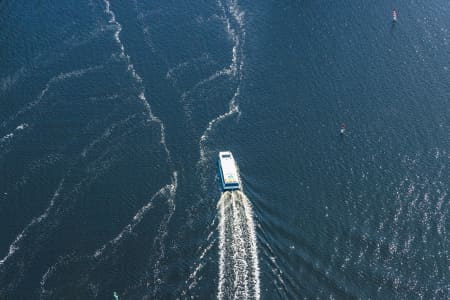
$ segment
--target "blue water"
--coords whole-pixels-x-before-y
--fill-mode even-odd
[[[325,1],[257,1],[231,0],[205,1],[2,1],[0,7],[0,299],[111,299],[115,290],[122,299],[298,299],[302,298],[441,299],[450,298],[450,72],[450,4],[446,1],[423,2],[411,0],[344,3]],[[216,157],[223,149],[232,151],[240,168],[243,192],[220,193]],[[393,5],[398,11],[398,23],[390,21]],[[347,123],[345,136],[338,135],[341,122]]]

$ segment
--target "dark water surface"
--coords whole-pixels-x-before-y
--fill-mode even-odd
[[[250,299],[351,298],[392,299],[445,299],[450,297],[450,49],[450,3],[446,1],[361,1],[353,3],[322,1],[246,1],[242,0],[194,1],[69,1],[0,1],[0,299],[111,299],[114,290],[124,299]],[[217,153],[230,149],[238,161],[244,191],[220,194],[216,164]],[[398,23],[392,24],[390,15],[394,4],[399,11]],[[345,136],[339,136],[340,122],[348,124]]]

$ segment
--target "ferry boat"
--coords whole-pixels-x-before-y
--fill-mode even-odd
[[[219,173],[223,191],[232,190],[236,190],[241,189],[241,185],[239,179],[239,177],[236,164],[232,154],[230,151],[219,152],[219,158],[218,163],[219,169]]]

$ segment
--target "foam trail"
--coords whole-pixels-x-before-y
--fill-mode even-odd
[[[162,121],[158,117],[153,114],[151,107],[145,96],[145,89],[143,85],[143,81],[140,75],[139,75],[131,62],[131,57],[125,53],[125,47],[120,38],[120,34],[122,30],[122,26],[116,19],[115,13],[111,9],[109,0],[104,0],[105,6],[105,13],[110,17],[108,22],[116,27],[116,31],[114,33],[114,38],[120,49],[120,58],[125,60],[127,64],[127,70],[135,80],[139,87],[139,93],[138,97],[142,102],[148,114],[149,119],[154,122],[158,123],[160,126],[160,137],[161,135],[160,143],[163,147],[166,153],[169,164],[171,161],[171,157],[170,152],[166,144],[165,127]]]
[[[248,198],[240,191],[224,192],[218,202],[219,218],[219,268],[218,299],[260,299],[260,272],[258,258],[258,254],[252,208]]]
[[[43,90],[41,91],[36,99],[28,104],[6,120],[2,122],[1,127],[4,128],[8,122],[14,121],[13,120],[34,108],[35,106],[39,105],[43,98],[51,87],[53,85],[59,82],[72,78],[81,77],[87,73],[95,71],[101,69],[102,67],[100,64],[99,66],[95,66],[63,73],[51,78],[46,84]]]
[[[30,240],[33,236],[28,234],[31,229],[39,225],[42,226],[44,221],[49,222],[47,219],[51,215],[55,217],[55,219],[52,223],[50,228],[45,232],[49,233],[51,229],[56,227],[58,222],[59,222],[58,217],[62,211],[67,211],[69,203],[64,203],[64,205],[59,204],[55,201],[59,197],[64,185],[66,178],[70,177],[70,175],[72,168],[70,168],[65,174],[60,182],[58,187],[55,192],[48,206],[44,212],[39,216],[33,219],[22,231],[16,238],[12,244],[10,245],[8,254],[0,261],[0,271],[2,267],[6,267],[6,263],[18,250],[23,249],[19,247],[23,240],[28,237]],[[89,184],[88,176],[76,184],[70,193],[76,194],[80,191],[83,184]],[[26,127],[23,123],[17,127],[21,130]],[[92,182],[97,177],[95,177],[89,182]],[[95,176],[99,176],[101,171]],[[22,261],[19,265],[23,265]],[[82,153],[80,155],[82,158]],[[88,149],[86,153],[89,151]]]
[[[206,161],[206,153],[204,144],[207,140],[209,137],[210,132],[211,132],[216,124],[235,114],[235,113],[239,113],[239,109],[236,103],[236,99],[239,95],[240,91],[240,89],[238,88],[231,101],[229,105],[229,111],[217,117],[209,122],[207,127],[200,139],[200,162]]]
[[[135,228],[143,219],[153,206],[153,201],[158,197],[164,196],[168,198],[167,202],[169,206],[169,211],[160,227],[160,233],[159,237],[160,243],[160,258],[157,262],[158,266],[165,255],[164,246],[164,241],[167,234],[167,228],[175,209],[175,199],[177,187],[177,172],[173,170],[172,183],[166,185],[153,195],[148,203],[141,208],[134,216],[130,223],[124,227],[118,235],[97,249],[91,257],[98,260],[102,258],[107,250],[111,248],[115,249],[118,244],[122,241],[125,236],[133,232]],[[125,61],[127,66],[127,71],[135,81],[138,89],[138,97],[144,106],[150,121],[158,123],[160,127],[160,143],[166,152],[168,164],[171,165],[171,157],[170,152],[166,144],[165,127],[163,123],[158,117],[153,114],[151,107],[146,97],[142,78],[137,72],[131,61],[130,56],[126,54],[125,47],[120,38],[120,34],[122,30],[122,25],[116,19],[115,13],[111,10],[111,6],[109,0],[104,0],[105,8],[104,12],[109,16],[108,22],[114,26],[115,30],[113,36],[120,50],[119,54],[119,58]],[[42,278],[41,283],[41,291],[45,291],[45,284],[47,280],[58,267],[58,263],[49,268]],[[98,143],[94,141],[84,149],[81,156],[86,156],[87,152]],[[114,127],[107,129],[99,140],[106,138],[110,135]],[[157,277],[160,275],[154,275]]]
[[[111,9],[109,0],[104,0],[105,6],[106,4],[105,12],[110,16],[109,23],[114,24],[116,28],[114,35],[114,38],[120,49],[120,57],[126,61],[128,71],[135,80],[139,88],[139,97],[147,111],[149,119],[159,124],[160,126],[160,143],[163,147],[166,153],[169,166],[172,162],[171,155],[166,143],[165,128],[164,124],[158,117],[153,114],[151,107],[145,96],[145,90],[141,76],[137,72],[131,62],[131,58],[126,54],[124,45],[120,38],[120,33],[122,29],[122,25],[117,21],[115,13]],[[170,221],[176,208],[175,203],[175,199],[177,187],[177,172],[174,170],[172,177],[172,184],[166,186],[159,191],[162,193],[169,193],[167,202],[169,207],[168,212],[160,225],[159,234],[154,243],[155,246],[157,239],[159,242],[159,247],[160,255],[154,266],[154,281],[155,285],[154,294],[156,294],[158,289],[157,284],[161,281],[160,276],[160,265],[162,260],[165,256],[164,242],[168,233],[167,228]],[[143,217],[136,217],[129,227],[128,225],[112,242],[113,244],[120,240],[125,232],[130,232]],[[145,206],[142,211],[142,214],[146,212],[151,206],[149,203],[149,207]],[[102,248],[95,255],[100,256],[104,249]]]
[[[232,72],[231,67],[227,67],[215,72],[215,73],[204,79],[203,79],[195,84],[189,91],[183,92],[181,97],[181,101],[184,102],[188,95],[189,95],[201,86],[222,76],[227,76],[232,75]]]
[[[219,232],[219,274],[218,295],[217,299],[222,299],[224,294],[225,272],[225,266],[226,262],[225,255],[225,246],[226,241],[225,240],[226,236],[225,217],[225,199],[229,198],[227,193],[223,193],[218,203],[219,215],[219,226],[218,224]]]
[[[140,9],[139,5],[137,0],[133,0],[134,6],[134,8],[136,12],[136,16],[139,24],[144,35],[144,41],[151,50],[153,54],[158,55],[159,58],[164,62],[168,69],[169,69],[169,65],[170,65],[166,57],[158,49],[152,40],[151,32],[151,28],[147,25],[146,24],[145,17],[152,13],[146,14],[143,13],[144,9]]]
[[[40,223],[48,217],[50,210],[54,207],[55,201],[59,196],[59,194],[63,186],[64,182],[64,177],[60,182],[50,201],[49,205],[41,215],[37,217],[32,219],[32,220],[16,237],[12,244],[9,246],[9,250],[7,255],[3,257],[0,261],[0,269],[8,259],[13,256],[16,251],[20,248],[19,244],[27,235],[28,231],[35,225]]]
[[[159,256],[157,260],[154,265],[154,281],[153,283],[154,288],[153,293],[155,298],[161,284],[162,284],[161,273],[160,269],[162,261],[165,257],[165,253],[164,242],[168,234],[168,226],[176,208],[175,201],[176,193],[178,185],[177,176],[177,172],[174,172],[172,179],[172,183],[169,188],[169,193],[167,201],[168,207],[168,212],[163,219],[160,225],[158,232],[158,236],[155,238],[153,247],[155,247],[158,240],[158,246]]]
[[[205,143],[208,139],[210,133],[218,123],[237,113],[240,114],[239,106],[237,100],[240,95],[241,83],[243,79],[243,73],[242,73],[244,65],[243,45],[245,41],[245,37],[246,33],[244,27],[244,22],[243,20],[244,12],[240,10],[236,0],[229,0],[227,10],[221,1],[217,2],[223,13],[227,32],[230,38],[234,43],[232,50],[232,61],[229,68],[221,71],[213,75],[213,77],[217,74],[217,76],[224,75],[221,73],[231,73],[238,81],[238,85],[234,94],[229,104],[229,110],[223,114],[220,115],[209,122],[207,127],[200,138],[199,146],[200,158],[200,162],[205,162],[206,158]],[[228,16],[229,13],[232,16],[235,23],[238,25],[236,29],[232,27],[232,22]]]
[[[48,279],[51,275],[56,269],[56,265],[59,263],[57,263],[48,268],[47,270],[42,277],[40,281],[40,299],[42,299],[42,296],[46,294],[46,291],[45,286]]]
[[[57,269],[58,267],[59,266],[67,263],[71,261],[73,258],[70,254],[66,256],[60,256],[55,264],[51,265],[43,275],[40,281],[40,299],[44,299],[42,298],[47,294],[48,294],[47,290],[45,288],[47,281]]]
[[[5,142],[13,138],[14,137],[14,133],[25,129],[26,128],[30,126],[26,123],[23,123],[19,125],[14,129],[14,131],[7,134],[1,138],[0,139],[0,145],[1,145]]]
[[[186,118],[190,121],[192,112],[190,108],[191,102],[185,100],[189,97],[190,93],[191,94],[195,91],[200,87],[205,84],[223,76],[228,76],[232,75],[232,72],[230,68],[223,68],[206,78],[198,82],[189,90],[182,93],[181,96],[180,102],[184,104],[183,106]]]
[[[188,280],[185,282],[188,287],[188,290],[190,290],[196,286],[197,282],[196,277],[197,279],[197,274],[202,270],[205,265],[203,262],[204,257],[205,257],[210,250],[215,244],[217,239],[213,239],[202,252],[199,258],[199,262],[192,273],[189,276]],[[186,295],[186,291],[183,291],[182,294],[184,296]],[[207,242],[209,242],[209,236],[208,235]],[[189,285],[189,280],[192,281]]]
[[[232,243],[233,249],[233,259],[235,262],[233,266],[234,273],[234,288],[235,290],[233,298],[237,299],[241,299],[245,298],[248,294],[248,273],[247,275],[248,264],[246,260],[247,256],[247,252],[246,250],[242,227],[240,223],[241,221],[239,208],[237,207],[234,193],[232,193],[232,209],[233,215],[234,243]],[[236,263],[238,261],[241,263]]]
[[[262,248],[265,253],[266,257],[270,257],[271,267],[272,274],[278,279],[278,282],[275,282],[276,285],[278,290],[283,293],[282,298],[288,298],[288,289],[285,282],[283,278],[284,274],[281,267],[280,266],[277,261],[272,248],[268,242],[267,240],[262,239],[262,241],[261,241],[267,249],[268,250],[264,250],[264,248]]]
[[[176,81],[175,75],[180,71],[182,71],[186,68],[191,65],[195,65],[199,63],[210,61],[211,59],[207,52],[202,54],[202,55],[196,58],[192,59],[188,61],[185,61],[173,67],[169,68],[167,72],[165,77],[167,80],[171,80]]]
[[[125,235],[132,233],[135,227],[141,222],[144,217],[153,206],[154,199],[160,196],[164,196],[168,195],[168,199],[173,199],[176,193],[177,185],[177,174],[178,173],[174,172],[171,184],[167,184],[152,196],[148,203],[141,208],[134,216],[130,223],[124,227],[120,233],[114,238],[106,243],[96,250],[93,256],[94,258],[98,258],[102,256],[105,251],[108,247],[114,247],[122,240]]]
[[[253,218],[253,213],[252,206],[249,200],[243,192],[237,192],[240,194],[241,202],[244,208],[245,218],[245,222],[247,226],[249,236],[250,248],[250,254],[253,271],[252,283],[255,288],[255,294],[257,295],[256,299],[260,297],[260,280],[259,275],[260,273],[258,256],[257,243],[256,233],[255,226]]]
[[[229,18],[227,17],[228,13],[221,1],[217,2],[223,13],[224,17],[226,31],[233,42],[232,55],[231,62],[229,66],[218,71],[195,84],[193,88],[186,92],[183,92],[181,96],[181,102],[185,102],[187,97],[201,86],[222,76],[232,76],[238,79],[239,81],[238,85],[229,105],[229,111],[217,117],[209,122],[207,127],[200,139],[200,161],[205,161],[204,147],[203,143],[208,139],[209,133],[213,129],[214,125],[236,113],[240,114],[239,107],[237,104],[237,98],[240,94],[240,87],[243,76],[242,71],[244,64],[243,47],[243,43],[245,39],[244,21],[243,20],[244,13],[239,8],[236,1],[229,1],[228,11],[238,25],[238,30],[234,29]],[[190,110],[185,106],[185,113],[189,119],[190,117]]]
[[[174,67],[170,68],[169,69],[166,73],[166,76],[165,76],[167,80],[172,80],[172,79],[174,75],[173,75],[177,70],[182,69],[190,65],[190,62],[186,61],[179,64]]]
[[[215,244],[217,240],[218,239],[212,239],[214,240],[210,241],[213,235],[214,231],[211,231],[208,236],[206,240],[207,245],[202,251],[200,246],[199,250],[201,249],[201,253],[198,260],[198,264],[195,266],[194,271],[192,271],[185,282],[187,289],[184,289],[181,294],[184,298],[186,295],[187,291],[189,291],[193,289],[197,284],[197,275],[203,268],[206,264],[202,261],[206,256],[210,250]],[[214,226],[216,219],[217,218],[215,218],[212,223],[209,227],[210,228]]]
[[[129,224],[125,226],[119,234],[96,250],[93,255],[87,257],[90,259],[95,259],[94,264],[91,270],[92,271],[101,260],[107,250],[111,248],[114,250],[124,237],[132,233],[136,226],[139,225],[145,216],[153,207],[153,203],[156,198],[161,196],[163,197],[167,197],[167,202],[169,206],[169,211],[160,226],[160,234],[157,238],[160,242],[159,246],[161,251],[157,264],[160,265],[160,261],[165,257],[164,241],[167,234],[167,227],[175,210],[175,203],[174,201],[176,194],[178,184],[177,181],[177,172],[174,172],[172,178],[172,182],[166,185],[153,195],[147,204],[142,207],[134,216]],[[71,259],[66,259],[66,257],[60,257],[57,262],[49,267],[40,280],[41,294],[40,292],[41,297],[48,293],[45,287],[47,281],[57,270],[60,265],[71,262]],[[160,279],[157,276],[155,280]],[[158,275],[159,277],[159,269],[158,271]]]
[[[115,248],[122,240],[127,235],[132,233],[135,227],[142,221],[146,214],[150,211],[153,206],[153,202],[157,197],[162,196],[167,196],[174,197],[175,195],[177,184],[177,175],[178,174],[174,173],[171,184],[167,184],[152,196],[148,203],[141,208],[134,216],[129,224],[126,225],[119,234],[96,250],[95,250],[93,255],[87,256],[90,258],[96,259],[95,263],[99,263],[99,261],[104,255],[106,251],[110,248]],[[51,265],[43,275],[40,281],[41,293],[41,297],[47,293],[45,286],[47,281],[57,270],[60,265],[71,262],[71,259],[68,259],[64,256],[59,258],[55,264]]]
[[[136,114],[133,114],[122,120],[117,123],[115,123],[106,129],[102,135],[102,136],[94,140],[87,146],[82,150],[81,155],[82,157],[86,157],[87,153],[93,149],[98,143],[110,137],[110,136],[114,130],[118,127],[123,125],[136,116]]]

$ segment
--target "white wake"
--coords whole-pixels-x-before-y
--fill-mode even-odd
[[[159,124],[160,128],[160,143],[166,152],[168,164],[172,165],[171,155],[166,143],[165,127],[163,122],[157,116],[153,114],[152,109],[146,97],[142,78],[137,72],[131,61],[130,56],[126,54],[125,47],[120,38],[120,34],[122,30],[122,25],[116,19],[115,13],[111,9],[109,0],[104,0],[105,6],[105,12],[109,17],[109,23],[115,26],[114,38],[120,49],[119,57],[126,62],[128,71],[131,75],[137,84],[139,89],[139,98],[142,102],[146,110],[150,120]],[[177,188],[177,172],[173,170],[172,183],[162,188],[155,196],[162,193],[167,195],[168,211],[159,227],[158,235],[154,241],[154,247],[159,252],[159,256],[154,266],[154,284],[155,282],[154,296],[156,294],[160,281],[161,283],[160,265],[165,256],[165,240],[168,234],[168,226],[176,208],[175,199]],[[152,207],[152,199],[148,204],[143,207],[136,215],[131,223],[125,227],[119,235],[108,243],[113,245],[122,239],[124,233],[131,232],[136,225],[140,222],[146,212]],[[100,257],[103,253],[105,248],[103,247],[95,252],[95,257]],[[142,22],[142,17],[140,14],[137,19]]]
[[[48,216],[55,203],[55,201],[59,196],[59,194],[63,186],[64,182],[64,177],[60,182],[53,196],[50,201],[49,205],[41,215],[37,217],[32,219],[32,220],[16,237],[14,241],[10,244],[9,249],[7,255],[3,257],[0,261],[0,269],[8,259],[10,259],[14,254],[20,247],[19,245],[22,241],[27,235],[30,229],[45,220]]]
[[[218,77],[224,75],[231,75],[238,80],[238,86],[237,86],[234,94],[229,103],[229,110],[210,121],[207,127],[200,138],[199,146],[200,156],[200,164],[206,161],[206,149],[205,144],[208,139],[211,132],[217,124],[235,114],[240,114],[239,106],[237,100],[240,95],[241,83],[243,79],[244,58],[243,48],[246,32],[244,26],[244,12],[239,7],[236,0],[228,0],[225,5],[219,0],[217,5],[221,8],[223,15],[227,34],[233,42],[232,55],[232,60],[229,67],[214,74],[204,82],[200,82],[203,84],[208,81],[213,80]],[[233,27],[232,22],[238,25]]]
[[[104,66],[98,65],[99,66],[94,66],[86,68],[58,74],[58,75],[51,78],[46,84],[43,90],[39,94],[35,100],[27,104],[16,113],[1,123],[0,127],[4,128],[11,122],[18,118],[20,116],[29,111],[35,107],[40,104],[44,97],[52,86],[53,85],[68,79],[80,77],[88,73],[96,71],[102,68]]]
[[[146,97],[142,78],[137,72],[133,64],[132,64],[130,56],[126,54],[124,45],[120,38],[120,34],[122,30],[122,25],[116,20],[116,16],[114,12],[110,9],[110,3],[108,0],[104,0],[105,6],[105,12],[109,17],[109,23],[114,25],[116,29],[114,33],[114,38],[116,42],[120,49],[120,58],[124,60],[127,64],[127,70],[139,86],[139,93],[138,97],[142,102],[147,112],[148,116],[150,120],[159,124],[160,128],[160,137],[161,135],[160,143],[163,147],[167,155],[168,162],[171,163],[171,157],[170,152],[166,144],[165,128],[164,124],[157,116],[153,114],[152,109]]]
[[[253,218],[253,212],[251,203],[244,193],[240,191],[224,192],[217,205],[219,216],[219,270],[218,299],[260,299],[260,274],[256,234]]]
[[[160,227],[163,226],[167,227],[167,223],[169,222],[175,208],[173,203],[176,194],[177,186],[177,173],[174,171],[171,184],[168,184],[163,187],[151,197],[151,199],[139,210],[136,213],[129,224],[124,227],[119,234],[96,250],[93,256],[95,258],[100,258],[109,247],[116,248],[118,243],[119,243],[123,240],[124,236],[131,234],[136,226],[139,225],[142,220],[145,216],[153,207],[153,201],[158,197],[162,196],[166,198],[169,206],[169,211],[168,215],[171,217],[166,217]],[[161,251],[164,251],[163,246],[164,245],[160,245],[162,249]]]

